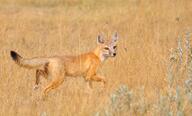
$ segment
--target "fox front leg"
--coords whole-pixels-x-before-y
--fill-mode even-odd
[[[103,82],[104,87],[106,87],[106,81],[105,77],[96,75],[92,76],[91,80],[99,82]]]
[[[96,75],[97,66],[95,65],[91,67],[89,68],[91,69],[89,69],[85,78],[87,85],[89,88],[92,88],[92,84],[91,80],[92,82],[91,78]]]

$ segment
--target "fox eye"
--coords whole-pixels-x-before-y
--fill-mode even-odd
[[[113,46],[113,49],[116,49],[117,47],[118,46]]]
[[[106,50],[109,50],[109,48],[107,47],[103,48]]]

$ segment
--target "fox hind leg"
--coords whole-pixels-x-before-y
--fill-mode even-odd
[[[36,71],[36,79],[34,89],[35,90],[39,88],[40,78],[40,77],[44,77],[46,80],[48,77],[48,62],[46,65],[45,63],[44,70],[38,69]]]
[[[48,75],[48,72],[44,70],[38,69],[36,71],[36,77],[34,89],[35,90],[39,88],[40,78],[41,77],[43,77],[47,79]]]
[[[64,76],[66,75],[64,73],[62,74],[58,77],[55,78],[51,83],[46,86],[43,92],[43,97],[46,97],[48,93],[52,90],[57,88],[58,86],[62,84],[65,78]],[[53,76],[53,78],[54,78],[54,77]]]

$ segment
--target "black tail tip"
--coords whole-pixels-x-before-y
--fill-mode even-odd
[[[13,60],[16,60],[18,58],[18,54],[14,51],[10,51],[10,54]]]

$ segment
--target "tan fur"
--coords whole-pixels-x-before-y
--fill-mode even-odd
[[[37,89],[37,87],[40,81],[40,78],[43,77],[46,79],[50,79],[52,80],[45,88],[43,92],[44,96],[47,96],[48,92],[53,89],[57,88],[60,84],[62,84],[66,76],[73,76],[71,77],[83,76],[88,83],[92,87],[91,81],[96,81],[106,83],[106,81],[104,77],[97,75],[97,71],[101,64],[103,60],[102,61],[102,56],[104,47],[106,47],[106,44],[100,44],[92,51],[76,56],[59,56],[40,58],[35,58],[27,59],[23,58],[15,52],[11,50],[11,55],[14,61],[19,65],[26,68],[35,68],[36,70],[36,79],[35,84]]]

